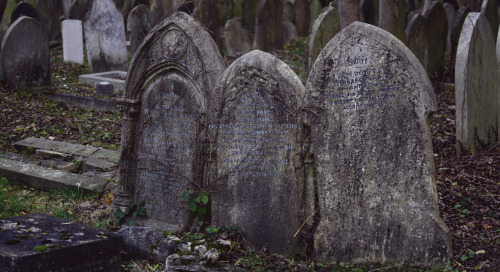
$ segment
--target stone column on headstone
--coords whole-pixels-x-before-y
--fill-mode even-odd
[[[79,20],[63,20],[62,24],[63,55],[64,61],[73,62],[83,65],[84,63],[83,39],[82,22]]]
[[[472,148],[477,149],[486,149],[491,145],[498,141],[497,113],[496,104],[498,95],[496,77],[496,59],[491,57],[495,55],[495,44],[489,23],[484,15],[475,12],[469,13],[463,25],[457,50],[455,70],[456,130],[457,148],[458,151],[468,150]]]
[[[425,71],[411,51],[395,37],[381,29],[361,22],[354,22],[340,32],[327,44],[318,57],[307,80],[304,106],[305,122],[311,129],[320,220],[314,236],[315,257],[318,262],[362,262],[415,264],[429,266],[451,262],[451,233],[439,216],[438,198],[435,181],[432,142],[430,135],[429,115],[438,108],[432,85]]]
[[[212,194],[212,225],[238,225],[253,248],[259,249],[266,248],[271,253],[290,256],[302,251],[298,238],[293,237],[305,220],[305,214],[310,215],[313,211],[305,211],[309,206],[304,198],[307,188],[302,175],[303,167],[300,163],[300,134],[299,109],[304,90],[302,83],[288,65],[270,54],[256,50],[241,56],[227,68],[217,83],[212,103],[209,130],[217,151],[216,163],[217,167],[216,177],[211,179],[211,187],[215,190]]]
[[[265,51],[270,51],[283,48],[282,18],[283,9],[281,0],[260,0],[258,6],[255,27],[255,32],[254,36],[253,47]]]

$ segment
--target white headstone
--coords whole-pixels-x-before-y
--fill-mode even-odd
[[[62,28],[63,50],[63,57],[64,61],[77,63],[83,65],[84,63],[83,42],[82,21],[78,20],[64,20],[62,23]]]

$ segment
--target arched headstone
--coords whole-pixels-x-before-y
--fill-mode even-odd
[[[407,45],[419,60],[423,67],[426,67],[428,62],[428,53],[429,49],[428,40],[428,36],[425,31],[425,18],[417,12],[410,20],[406,29]]]
[[[94,73],[117,70],[127,71],[128,65],[128,54],[126,46],[124,21],[121,12],[117,10],[112,0],[100,0],[98,1],[93,1],[91,8],[87,13],[83,22],[85,41],[87,52],[88,64]]]
[[[153,16],[151,12],[147,6],[141,4],[133,8],[129,14],[127,20],[127,31],[129,32],[130,46],[130,54],[133,56],[135,52],[153,26]]]
[[[1,45],[3,73],[5,81],[5,87],[10,90],[38,86],[45,86],[50,85],[50,67],[49,44],[48,38],[44,34],[42,26],[38,21],[29,17],[22,16],[11,25],[4,36]]]
[[[308,40],[308,50],[307,67],[307,71],[310,70],[319,53],[323,48],[340,30],[340,18],[338,13],[336,9],[327,9],[320,13],[319,15],[312,25],[310,33]]]
[[[293,236],[299,229],[302,223],[306,204],[304,200],[305,187],[301,177],[299,162],[300,149],[298,112],[304,92],[303,84],[288,65],[270,54],[256,50],[241,56],[228,67],[217,83],[211,118],[212,122],[209,127],[217,151],[216,164],[217,168],[216,177],[211,179],[211,187],[215,190],[212,194],[212,224],[219,226],[237,225],[241,227],[246,238],[256,249],[268,248],[269,252],[290,256],[300,252],[299,240]]]
[[[23,16],[26,16],[34,19],[40,22],[40,18],[35,8],[28,3],[26,2],[21,2],[17,3],[12,11],[10,18],[11,18],[11,24],[12,24],[19,18]]]
[[[430,265],[448,263],[451,259],[451,234],[440,217],[434,173],[432,142],[430,136],[429,116],[437,107],[433,89],[426,72],[410,50],[394,36],[379,28],[358,21],[345,28],[331,40],[321,52],[312,69],[306,85],[304,108],[307,123],[311,128],[312,145],[314,149],[315,180],[319,203],[320,221],[314,236],[316,260],[320,262],[370,262]]]
[[[492,144],[498,142],[497,106],[497,97],[499,96],[496,84],[496,59],[491,56],[495,56],[495,44],[489,23],[484,15],[475,12],[469,13],[463,24],[457,51],[455,70],[456,134],[457,144],[457,149],[483,149],[487,148]]]
[[[189,189],[200,190],[204,181],[205,147],[207,99],[211,96],[216,81],[225,69],[225,65],[216,45],[204,27],[190,16],[182,12],[176,12],[152,29],[133,57],[127,78],[125,91],[121,103],[123,112],[119,190],[114,207],[125,208],[131,200],[138,204],[145,200],[145,208],[148,217],[144,224],[170,230],[184,230],[190,227],[192,216],[188,204],[179,200],[180,195]]]
[[[424,15],[426,21],[425,28],[425,32],[427,36],[428,44],[428,53],[427,66],[424,66],[429,74],[434,75],[443,75],[445,68],[445,62],[446,40],[448,30],[446,13],[441,3],[434,0],[430,8]]]

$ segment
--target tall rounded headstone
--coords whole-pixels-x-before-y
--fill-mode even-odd
[[[497,120],[497,97],[499,96],[496,84],[496,59],[492,57],[496,55],[495,44],[489,23],[484,15],[475,12],[469,13],[463,25],[457,50],[455,71],[456,130],[457,148],[458,150],[474,148],[475,149],[485,149],[498,141],[497,134],[498,129]]]
[[[126,46],[124,21],[121,12],[115,6],[112,0],[101,0],[93,2],[90,10],[85,16],[83,23],[88,62],[90,67],[94,73],[117,70],[127,71],[128,65],[128,54]]]
[[[293,237],[305,220],[304,211],[306,204],[304,200],[305,188],[299,169],[300,150],[298,113],[304,91],[303,84],[288,65],[270,54],[256,50],[241,56],[227,68],[216,85],[211,118],[209,129],[215,142],[217,171],[216,177],[211,179],[212,192],[212,224],[219,226],[237,225],[241,227],[246,238],[255,249],[265,248],[273,253],[290,256],[300,252],[299,239]]]
[[[317,19],[313,22],[309,36],[308,41],[308,47],[307,70],[309,71],[317,57],[322,48],[340,31],[340,18],[337,9],[327,9],[320,13]]]
[[[282,18],[283,10],[283,2],[280,0],[260,0],[258,5],[255,26],[255,32],[254,36],[253,47],[265,51],[270,51],[283,48]]]
[[[34,19],[40,22],[40,18],[37,11],[33,6],[26,2],[18,2],[12,11],[10,18],[11,18],[11,24],[13,24],[16,20],[22,16],[26,16]]]
[[[424,66],[429,74],[434,75],[443,75],[445,68],[445,61],[446,41],[448,29],[447,22],[448,24],[446,13],[441,2],[433,1],[429,10],[423,15],[426,19],[425,30],[428,42],[428,59],[427,66]]]
[[[448,263],[451,259],[451,234],[439,215],[438,199],[434,174],[433,150],[430,135],[429,116],[437,107],[432,85],[425,71],[413,54],[403,43],[386,31],[368,24],[356,22],[345,28],[331,40],[321,52],[312,69],[306,84],[306,92],[304,106],[305,122],[311,129],[320,220],[314,236],[316,260],[322,262],[370,262],[430,265]]]
[[[133,56],[135,52],[153,26],[153,16],[151,12],[147,6],[141,4],[133,8],[129,14],[127,20],[127,31],[129,32],[130,44],[130,54]]]
[[[22,16],[11,25],[4,36],[1,44],[2,62],[3,72],[6,88],[12,90],[37,86],[45,86],[50,85],[50,68],[49,41],[43,31],[42,25],[34,19],[24,16]]]
[[[36,9],[46,33],[50,40],[55,40],[60,39],[61,33],[61,25],[60,18],[63,12],[61,0],[38,0],[36,5]]]
[[[83,34],[82,21],[78,20],[65,20],[61,22],[62,30],[63,54],[64,61],[77,63],[83,66],[84,62],[83,39]]]
[[[144,201],[147,217],[143,224],[169,230],[185,230],[192,225],[193,216],[187,203],[178,199],[182,193],[190,189],[201,190],[206,182],[205,171],[206,156],[205,139],[207,124],[206,120],[207,98],[211,96],[215,83],[224,70],[225,65],[217,47],[204,27],[184,12],[176,12],[152,29],[134,55],[128,74],[123,99],[119,102],[123,111],[119,186],[114,204],[116,208],[125,209],[130,201],[137,203]]]
[[[425,26],[426,22],[424,17],[416,12],[410,20],[406,29],[407,45],[419,60],[423,67],[426,67],[428,62],[428,53],[429,49],[428,40],[428,36],[425,31]]]

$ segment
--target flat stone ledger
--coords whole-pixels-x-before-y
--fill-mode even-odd
[[[149,226],[177,231],[186,230],[193,221],[192,214],[187,203],[179,199],[182,193],[189,189],[199,190],[204,183],[204,155],[207,151],[203,148],[206,132],[206,99],[225,67],[217,47],[202,25],[183,12],[176,12],[158,25],[150,32],[134,55],[127,79],[124,95],[121,102],[124,118],[122,129],[122,144],[120,170],[120,185],[114,205],[122,210],[130,200],[137,204],[145,199],[147,218],[142,224]]]
[[[407,47],[395,37],[385,31],[367,24],[356,22],[345,28],[330,41],[319,55],[306,84],[305,112],[315,112],[306,118],[311,130],[320,217],[320,221],[315,233],[315,252],[318,260],[324,262],[372,262],[429,265],[449,262],[451,255],[451,237],[448,229],[439,217],[432,148],[428,119],[430,113],[436,109],[436,102],[431,84],[424,69]]]
[[[0,270],[6,272],[20,272],[43,271],[51,272],[58,271],[121,271],[121,259],[122,237],[117,235],[43,214],[33,214],[17,217],[0,219]]]
[[[303,96],[303,85],[291,69],[272,55],[259,51],[252,51],[237,59],[225,72],[216,86],[216,96],[223,94],[221,107],[215,120],[219,120],[208,128],[216,141],[217,159],[217,176],[212,182],[214,189],[212,196],[212,224],[219,226],[224,225],[237,225],[241,227],[247,240],[257,249],[267,248],[269,252],[291,256],[300,251],[298,239],[293,236],[299,230],[305,204],[302,198],[304,189],[301,179],[300,171],[295,172],[298,165],[300,145],[298,140],[299,134],[298,108]]]

